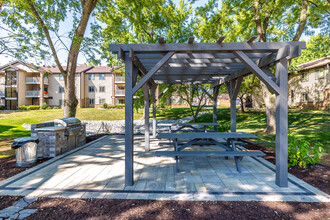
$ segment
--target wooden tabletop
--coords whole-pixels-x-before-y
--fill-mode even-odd
[[[173,125],[180,126],[219,126],[219,124],[215,123],[161,123],[156,125],[161,126],[175,126]]]
[[[231,139],[236,138],[246,138],[257,139],[258,137],[252,134],[244,132],[211,132],[203,133],[205,132],[202,132],[198,133],[160,133],[155,137],[158,138],[162,138],[175,139],[173,138],[182,139],[187,139],[206,138],[213,138],[211,139],[220,138],[227,138]]]

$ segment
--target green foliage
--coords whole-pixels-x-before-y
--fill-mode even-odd
[[[4,110],[5,108],[5,106],[4,105],[0,105],[0,110]]]
[[[50,106],[49,106],[45,109],[49,109],[48,110],[53,108]]]
[[[310,61],[327,56],[330,52],[330,35],[328,34],[319,34],[321,35],[316,35],[312,36],[306,44],[306,49],[302,50],[301,54],[302,55],[293,59],[292,60],[290,64],[290,72],[296,71],[298,70],[297,65]]]
[[[53,109],[59,109],[59,107],[58,106],[54,106]]]
[[[192,13],[191,4],[181,0],[178,5],[173,2],[173,0],[142,0],[138,1],[126,0],[115,0],[111,1],[107,1],[102,4],[100,4],[96,13],[98,20],[106,25],[93,25],[93,35],[102,42],[102,49],[104,53],[103,57],[108,58],[112,65],[118,65],[118,60],[113,59],[115,58],[108,50],[108,45],[111,43],[119,43],[123,44],[128,43],[156,43],[159,37],[165,37],[166,43],[185,42],[189,37],[193,35],[190,20]]]
[[[105,110],[108,106],[108,104],[104,102],[102,105],[102,106]]]
[[[223,122],[225,123],[220,123],[218,127],[217,128],[217,132],[229,132],[230,130],[230,122]]]
[[[28,110],[28,106],[18,106],[18,110]]]
[[[108,105],[107,107],[108,109],[112,109],[117,108],[115,109],[120,108],[124,108],[125,106],[125,104],[118,104],[116,105]]]
[[[322,143],[318,142],[312,144],[312,143],[304,139],[298,139],[295,134],[291,132],[288,136],[288,167],[293,166],[306,167],[306,165],[310,164],[314,164],[317,162],[321,161],[321,155],[324,151]]]
[[[42,103],[41,108],[44,110],[48,108],[49,107],[47,103],[43,102],[45,103]]]
[[[27,107],[27,110],[39,110],[40,109],[40,105],[31,105]]]

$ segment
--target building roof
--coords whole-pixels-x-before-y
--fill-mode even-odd
[[[40,67],[32,65],[20,60],[16,60],[16,61],[11,62],[2,66],[0,66],[0,72],[4,71],[8,68],[12,68],[17,70],[26,71],[26,69],[21,68],[18,66],[16,66],[20,64],[26,67],[32,71],[38,71],[38,68]]]
[[[301,64],[297,66],[301,72],[301,70],[306,70],[319,67],[324,66],[330,63],[330,55],[319,59],[314,60]]]
[[[58,67],[57,66],[55,67],[41,67],[39,68],[47,72],[56,73],[60,73],[60,71]],[[95,67],[93,66],[77,66],[76,69],[76,73],[86,72],[87,71]],[[66,66],[63,66],[64,69],[66,69]]]
[[[92,66],[94,67],[85,72],[88,73],[111,73],[111,72],[120,68],[122,67],[120,66],[116,66],[112,67],[108,66]]]

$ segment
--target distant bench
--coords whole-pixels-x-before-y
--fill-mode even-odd
[[[160,123],[156,125],[159,126],[165,126],[169,127],[169,133],[175,133],[181,131],[187,131],[204,132],[208,132],[207,127],[212,126],[215,128],[216,127],[220,125],[216,123]],[[177,126],[179,128],[175,130],[173,130],[173,126]],[[203,127],[203,130],[200,130],[196,127]],[[210,130],[213,131],[215,130]]]
[[[236,139],[246,139],[244,138],[254,139],[259,138],[252,134],[247,133],[243,132],[208,132],[206,133],[160,133],[155,137],[160,139],[165,138],[172,140],[174,147],[174,151],[156,151],[154,156],[160,156],[175,157],[176,161],[176,168],[178,171],[178,161],[179,157],[198,157],[219,156],[223,156],[227,157],[229,156],[233,156],[235,160],[235,164],[238,172],[241,172],[239,162],[244,156],[248,156],[261,157],[266,155],[260,151],[237,151],[235,143]],[[201,145],[215,145],[221,147],[227,151],[181,151],[184,149],[192,145],[200,144],[198,143],[202,142]],[[179,146],[178,141],[184,139],[189,139],[189,141]],[[215,139],[221,139],[226,139],[227,143],[225,144],[220,142]]]

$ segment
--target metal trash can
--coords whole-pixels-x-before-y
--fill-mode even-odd
[[[12,149],[15,149],[16,153],[16,166],[21,167],[27,167],[36,164],[37,160],[37,145],[39,141],[40,140],[36,137],[22,137],[24,138],[20,138],[14,139],[14,140],[12,144]]]

